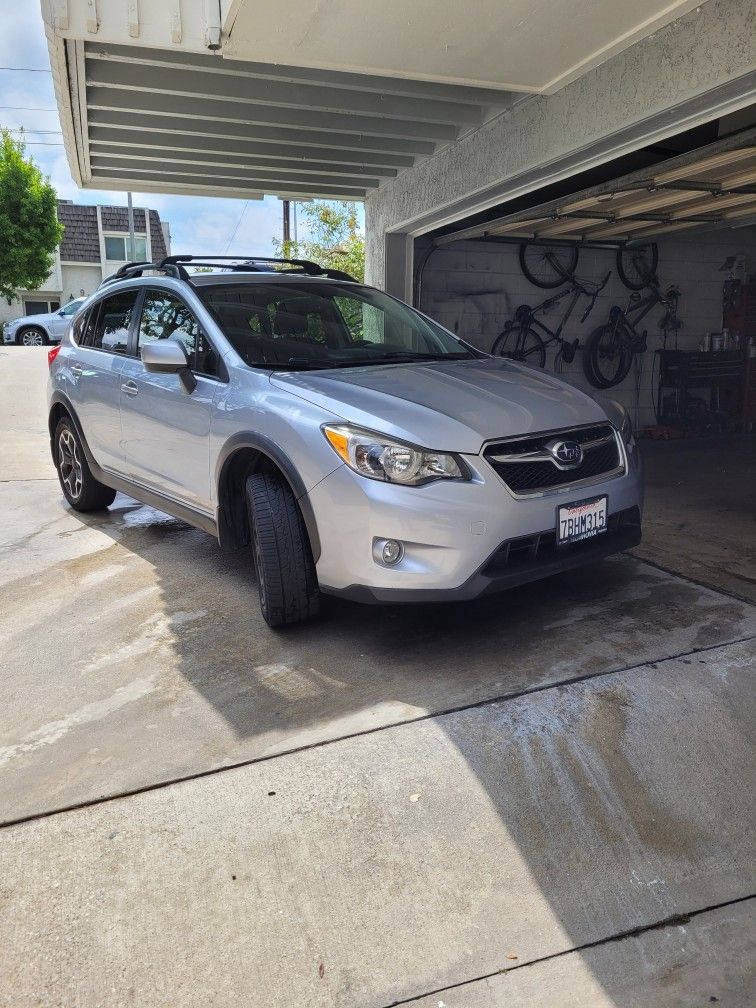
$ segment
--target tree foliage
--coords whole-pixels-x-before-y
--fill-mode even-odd
[[[277,254],[287,258],[299,258],[312,260],[323,266],[344,271],[359,281],[364,281],[365,259],[365,238],[358,229],[357,209],[356,204],[344,201],[317,201],[298,204],[298,211],[305,217],[300,226],[307,236],[298,241],[292,240],[285,242],[273,239]]]
[[[55,251],[61,240],[63,229],[57,218],[57,195],[53,187],[34,162],[26,157],[24,144],[13,139],[6,130],[0,133],[0,294],[11,303],[18,289],[34,290],[42,286],[53,268]]]

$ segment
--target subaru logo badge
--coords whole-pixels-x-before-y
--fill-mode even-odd
[[[583,462],[583,452],[579,443],[575,441],[560,441],[551,442],[547,447],[556,462],[560,467],[567,468],[576,468]]]

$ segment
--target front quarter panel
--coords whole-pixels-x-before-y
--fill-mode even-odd
[[[211,436],[211,471],[215,472],[214,488],[214,505],[218,503],[218,481],[221,468],[231,451],[244,445],[247,434],[249,445],[263,446],[269,442],[271,456],[287,458],[301,483],[296,489],[298,497],[307,493],[323,479],[343,464],[325,439],[320,428],[323,423],[338,421],[339,417],[271,385],[267,372],[232,367],[226,392],[218,397],[213,417]]]

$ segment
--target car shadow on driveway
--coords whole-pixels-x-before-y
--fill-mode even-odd
[[[54,483],[37,488],[38,532],[22,549],[36,551],[28,573],[13,581],[4,666],[24,670],[5,709],[11,744],[0,750],[0,799],[5,821],[133,792],[298,750],[308,766],[313,790],[264,841],[285,857],[292,901],[312,899],[308,880],[320,867],[296,860],[298,831],[320,833],[332,821],[355,884],[376,887],[365,900],[364,927],[384,949],[379,1005],[651,924],[741,892],[745,818],[725,774],[746,734],[727,682],[696,666],[659,661],[740,638],[754,627],[749,606],[623,556],[475,603],[372,608],[326,598],[321,621],[275,634],[262,621],[249,551],[225,555],[210,536],[120,496],[106,514],[67,515]],[[261,792],[238,782],[245,815],[264,824],[280,786]],[[636,1003],[614,978],[595,971],[594,979],[617,1008]],[[413,967],[392,966],[391,944],[406,939],[413,932]],[[263,776],[278,777],[292,794],[296,763],[269,761]],[[235,843],[232,822],[217,826],[211,860]],[[344,935],[344,976],[360,971]],[[148,836],[161,829],[159,815],[132,827]],[[299,908],[309,917],[330,913],[328,902]],[[433,936],[444,933],[449,945],[440,957],[432,953]],[[391,907],[392,931],[369,900]],[[351,736],[363,738],[315,752],[312,747]],[[36,566],[48,547],[51,561],[40,571]]]
[[[251,552],[223,553],[213,539],[174,519],[120,497],[106,516],[86,516],[86,523],[112,536],[119,547],[146,562],[154,575],[181,675],[222,717],[239,740],[265,738],[265,752],[297,746],[314,729],[321,738],[344,733],[469,704],[634,665],[738,637],[744,608],[738,603],[666,575],[624,556],[478,601],[435,605],[367,606],[325,597],[320,620],[280,632],[271,631],[260,617]]]

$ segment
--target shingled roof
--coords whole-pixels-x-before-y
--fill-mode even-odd
[[[96,207],[63,202],[58,202],[58,218],[64,229],[60,250],[61,261],[100,263],[100,249]]]
[[[73,262],[100,263],[100,249],[96,207],[63,202],[58,203],[58,216],[65,229],[60,250],[60,257],[63,262]],[[145,213],[149,214],[149,222],[152,257],[156,260],[165,256],[167,252],[159,215],[156,211],[134,208],[134,227],[136,233],[145,233]],[[110,206],[101,206],[102,227],[104,232],[128,232],[128,212],[126,207]]]

